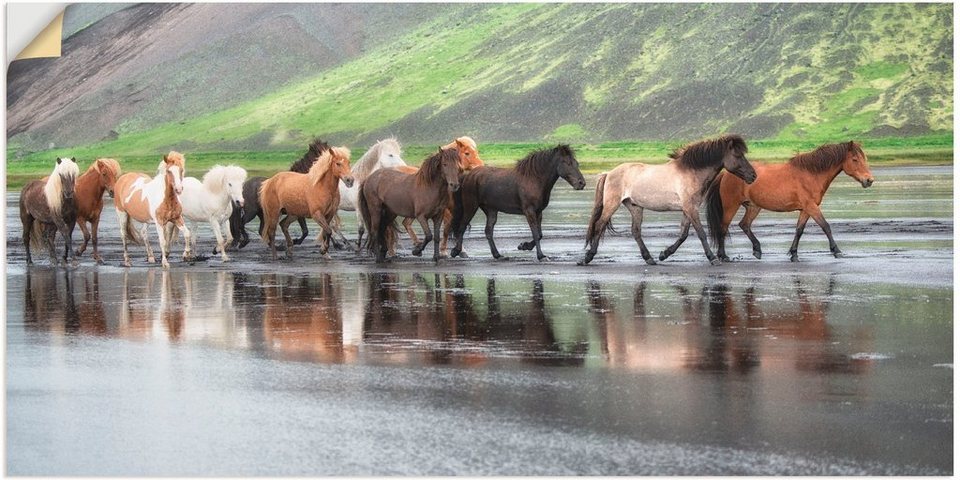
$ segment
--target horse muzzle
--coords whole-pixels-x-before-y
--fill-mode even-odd
[[[868,178],[860,181],[861,184],[863,188],[867,188],[873,185],[874,179],[872,178]]]
[[[245,204],[244,200],[240,199],[242,200],[235,200],[234,203],[237,207],[242,208],[243,208]]]
[[[754,183],[757,178],[757,174],[754,172],[750,172],[752,173],[739,175],[744,181],[745,183],[750,184]]]
[[[351,176],[346,176],[341,178],[341,180],[348,188],[352,188],[354,184],[354,178]]]
[[[460,183],[456,183],[448,182],[448,187],[451,192],[457,192],[460,188]]]

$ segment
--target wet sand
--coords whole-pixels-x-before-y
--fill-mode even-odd
[[[24,267],[15,197],[8,196],[7,359],[7,464],[11,475],[145,475],[764,474],[950,474],[953,460],[952,169],[874,169],[879,183],[865,191],[840,176],[823,207],[846,258],[833,259],[817,226],[808,225],[795,265],[786,256],[796,216],[764,213],[754,227],[766,251],[763,260],[752,259],[746,237],[734,231],[728,253],[740,261],[711,268],[693,235],[673,258],[657,266],[644,265],[630,236],[610,235],[591,266],[577,267],[591,195],[559,185],[545,219],[544,250],[552,259],[538,264],[532,253],[513,250],[528,233],[521,218],[501,216],[496,241],[509,260],[490,259],[479,214],[466,244],[470,259],[447,259],[438,264],[406,254],[388,265],[374,265],[370,256],[341,250],[323,261],[310,239],[296,251],[296,261],[271,262],[263,245],[254,241],[225,264],[217,258],[185,265],[175,255],[169,272],[145,263],[142,247],[133,248],[134,268],[123,269],[112,206],[104,213],[101,248],[107,264],[60,270],[43,265]],[[680,219],[674,214],[649,214],[643,236],[655,253],[673,241]],[[203,252],[213,248],[208,228],[200,231]],[[348,238],[354,236],[352,213],[342,214]],[[620,232],[630,229],[626,214],[617,214]]]

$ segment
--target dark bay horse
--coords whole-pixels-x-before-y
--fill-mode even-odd
[[[261,185],[268,177],[257,176],[250,178],[243,183],[243,191],[244,207],[234,206],[230,219],[230,232],[233,238],[231,247],[242,248],[249,243],[249,237],[244,226],[255,218],[260,219],[260,225],[257,232],[262,236],[264,228],[264,217],[258,196]],[[311,167],[323,153],[330,150],[331,146],[323,140],[314,139],[308,147],[308,151],[298,160],[291,165],[288,171],[304,174],[308,173]],[[301,217],[297,220],[301,230],[301,236],[293,241],[295,245],[300,245],[308,235],[308,230],[305,218]]]
[[[439,148],[438,152],[424,160],[416,174],[411,175],[394,169],[380,169],[371,174],[361,187],[359,205],[362,217],[370,232],[369,250],[376,253],[376,260],[379,264],[385,260],[389,242],[387,235],[397,216],[416,218],[425,232],[425,238],[414,246],[413,255],[420,256],[427,245],[434,239],[434,262],[440,259],[440,227],[444,212],[447,208],[450,192],[456,192],[460,186],[459,176],[462,171],[457,150]],[[429,228],[428,220],[433,220],[433,233]]]
[[[455,195],[455,208],[452,222],[457,241],[456,247],[451,251],[451,257],[457,257],[462,249],[463,237],[467,227],[479,208],[487,215],[485,232],[493,258],[502,258],[492,238],[498,212],[525,216],[531,229],[532,240],[519,245],[518,250],[536,250],[538,260],[545,258],[540,243],[542,236],[542,212],[548,206],[552,190],[559,178],[564,178],[575,190],[582,190],[586,184],[573,151],[569,145],[559,145],[553,148],[537,150],[518,161],[513,168],[478,167],[465,174],[460,192]]]
[[[762,209],[781,212],[800,211],[794,239],[789,251],[792,263],[798,261],[798,244],[808,219],[812,217],[828,238],[830,250],[838,259],[842,254],[820,209],[821,202],[833,180],[842,172],[859,181],[864,189],[871,186],[874,180],[868,165],[867,157],[859,143],[851,142],[824,145],[811,152],[797,154],[785,164],[754,164],[757,175],[756,181],[749,185],[738,178],[723,174],[719,176],[709,189],[706,196],[708,225],[720,259],[728,261],[724,245],[729,225],[741,205],[747,209],[738,225],[752,242],[754,256],[760,260],[762,253],[760,244],[752,231],[751,225]]]
[[[706,256],[714,266],[721,263],[711,251],[706,234],[700,221],[699,209],[707,189],[723,167],[749,184],[755,180],[757,174],[745,157],[748,147],[740,135],[726,135],[719,138],[699,141],[680,148],[669,155],[672,160],[660,165],[649,165],[641,163],[625,163],[599,176],[593,211],[587,232],[586,244],[589,248],[579,265],[585,265],[594,258],[600,241],[605,231],[611,227],[611,218],[621,204],[626,206],[632,215],[632,233],[646,262],[651,265],[656,264],[640,236],[644,208],[659,211],[683,211],[680,238],[658,256],[661,261],[671,256],[688,237],[690,225],[694,227],[701,242]]]
[[[20,194],[20,214],[23,230],[23,240],[26,250],[26,263],[32,265],[31,246],[38,248],[45,241],[49,250],[51,262],[57,264],[55,244],[55,235],[59,232],[65,239],[64,265],[71,259],[76,259],[72,246],[72,232],[75,226],[77,217],[77,207],[74,197],[76,180],[79,174],[79,169],[74,158],[58,158],[53,171],[45,180],[34,180],[25,185]]]

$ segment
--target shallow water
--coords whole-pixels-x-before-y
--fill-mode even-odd
[[[7,288],[7,465],[11,475],[112,475],[793,474],[950,474],[953,466],[952,208],[939,171],[906,169],[888,183],[926,187],[931,206],[889,219],[873,213],[844,220],[852,197],[838,196],[834,232],[849,258],[833,259],[815,228],[798,265],[785,261],[792,221],[773,216],[760,236],[770,255],[709,268],[694,238],[662,266],[644,266],[630,237],[611,236],[591,267],[575,267],[580,241],[562,219],[579,225],[590,197],[559,185],[544,237],[552,262],[535,263],[527,252],[512,252],[513,260],[500,263],[487,258],[482,232],[473,231],[467,245],[474,257],[441,263],[406,257],[384,267],[346,251],[325,262],[306,244],[295,262],[268,262],[259,244],[234,255],[234,262],[174,263],[168,272],[140,261],[131,269],[119,268],[116,242],[101,242],[108,265],[63,269],[23,266],[15,228],[10,228]],[[667,215],[653,220],[648,245],[669,244],[677,226]],[[505,229],[497,231],[505,252],[526,234],[515,218],[503,216]],[[910,201],[878,189],[882,209]],[[747,241],[740,236],[733,253],[749,253]]]

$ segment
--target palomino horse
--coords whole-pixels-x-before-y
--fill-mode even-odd
[[[74,158],[57,158],[53,172],[44,180],[34,180],[25,185],[20,194],[20,216],[23,228],[23,241],[26,248],[26,263],[32,265],[31,246],[38,248],[44,240],[48,247],[52,264],[56,264],[55,237],[58,231],[64,237],[65,243],[64,264],[70,259],[75,260],[72,244],[72,233],[77,217],[77,206],[74,198],[75,186],[79,171]]]
[[[454,148],[458,151],[460,166],[463,171],[469,171],[475,168],[485,166],[479,155],[476,142],[470,136],[463,136],[440,148],[447,149]],[[440,242],[441,255],[446,255],[448,240],[453,229],[452,221],[454,206],[453,194],[451,194],[442,220],[443,232]],[[414,218],[406,218],[403,222],[403,226],[413,242],[418,244],[419,240],[412,226]],[[395,168],[406,173],[412,174],[417,172],[417,167],[409,166]],[[395,248],[392,240],[390,250],[392,255]],[[467,257],[467,253],[461,250],[460,256]],[[388,233],[393,234],[392,230]]]
[[[115,203],[123,248],[124,259],[123,265],[129,267],[131,263],[127,249],[127,238],[135,243],[142,243],[145,247],[149,263],[154,263],[155,259],[149,239],[147,224],[154,224],[158,234],[161,253],[161,263],[164,268],[169,268],[168,255],[174,226],[183,234],[185,243],[183,259],[190,259],[191,235],[182,218],[182,207],[178,197],[183,191],[183,181],[185,166],[185,157],[174,150],[163,157],[160,172],[152,178],[142,173],[127,173],[118,178],[115,187]],[[141,223],[140,235],[133,228],[132,221]]]
[[[197,222],[209,222],[217,242],[217,250],[221,255],[222,261],[229,261],[225,248],[232,240],[228,222],[233,210],[234,203],[240,207],[244,207],[243,188],[247,173],[243,168],[232,165],[228,166],[214,165],[203,177],[202,182],[192,177],[185,178],[183,182],[183,193],[179,196],[182,207],[182,213],[185,218],[190,221],[195,241],[197,229]],[[228,235],[224,241],[222,231]]]
[[[430,241],[440,237],[440,223],[449,199],[449,192],[456,191],[460,186],[459,176],[461,171],[457,149],[440,149],[424,161],[414,176],[394,169],[381,169],[370,175],[361,187],[359,206],[364,222],[368,226],[370,233],[369,249],[377,254],[377,263],[385,261],[388,244],[387,233],[397,216],[414,217],[419,221],[425,233],[423,242],[416,244],[413,250],[414,256],[419,256]],[[439,241],[434,243],[434,261],[438,261],[440,256]],[[434,222],[433,235],[429,229],[428,219]]]
[[[511,169],[488,167],[478,168],[464,175],[462,190],[456,195],[458,199],[453,220],[458,245],[450,252],[453,258],[461,253],[464,232],[478,209],[482,209],[487,217],[485,232],[493,258],[502,258],[492,238],[498,212],[525,216],[532,233],[532,241],[520,243],[519,250],[536,250],[538,261],[546,257],[542,252],[540,242],[542,238],[542,212],[548,206],[552,190],[559,178],[564,178],[575,190],[582,190],[586,184],[572,149],[567,145],[559,145],[553,148],[534,151],[521,160]]]
[[[726,175],[719,175],[706,194],[708,224],[720,259],[728,261],[724,245],[729,225],[741,206],[746,206],[746,211],[738,225],[752,242],[754,256],[759,260],[762,254],[760,243],[752,232],[751,225],[762,209],[781,212],[800,211],[794,239],[789,251],[792,263],[798,261],[798,244],[808,219],[812,217],[828,238],[830,250],[838,259],[842,254],[820,209],[820,205],[831,183],[841,171],[860,182],[864,189],[871,186],[874,180],[861,145],[852,142],[824,145],[811,152],[798,154],[784,164],[764,165],[754,164],[757,175],[756,181],[749,185],[737,178]]]
[[[260,189],[259,204],[263,210],[264,222],[263,240],[270,247],[273,260],[277,258],[274,237],[278,221],[286,240],[286,256],[291,259],[294,242],[287,227],[297,218],[309,217],[314,219],[322,229],[322,241],[321,252],[324,258],[329,258],[328,251],[329,243],[332,237],[332,224],[337,211],[340,199],[338,184],[340,180],[349,185],[353,185],[353,179],[350,173],[350,150],[344,147],[333,147],[321,154],[306,174],[291,172],[281,172],[264,181]],[[288,217],[279,222],[280,213],[285,210]]]
[[[690,144],[675,151],[669,155],[671,160],[661,165],[648,165],[641,163],[624,163],[609,172],[600,175],[596,189],[595,202],[587,233],[586,242],[589,248],[579,265],[585,265],[594,258],[600,241],[605,231],[611,227],[611,218],[621,204],[626,205],[632,216],[632,232],[644,259],[650,265],[655,264],[641,237],[641,228],[644,207],[656,211],[683,211],[680,238],[660,254],[661,261],[672,255],[688,236],[689,226],[693,225],[701,242],[706,256],[714,266],[721,264],[711,250],[699,216],[699,208],[706,190],[723,167],[749,184],[755,180],[757,174],[745,157],[748,147],[740,135],[726,135],[717,139],[705,140]]]
[[[230,221],[230,232],[238,249],[243,248],[249,241],[249,237],[244,226],[255,218],[259,218],[260,222],[258,232],[262,237],[264,229],[264,218],[259,199],[260,186],[268,178],[259,176],[250,178],[244,182],[243,188],[244,208],[234,208]],[[291,165],[289,171],[303,174],[307,173],[320,156],[331,148],[327,143],[319,139],[314,139],[308,147],[308,151],[298,160]],[[304,218],[298,218],[298,222],[301,229],[301,236],[293,242],[299,246],[308,235],[307,225]]]
[[[357,216],[358,232],[358,238],[357,249],[361,248],[359,242],[363,235],[364,225],[359,211],[357,207],[360,187],[369,175],[381,168],[387,168],[408,167],[401,156],[401,146],[395,138],[391,137],[377,142],[353,165],[351,172],[354,182],[349,188],[343,183],[339,184],[340,200],[339,209],[345,211],[355,211]]]
[[[92,240],[93,258],[97,263],[103,263],[98,251],[98,229],[100,217],[104,203],[103,198],[104,191],[114,196],[114,186],[117,179],[121,174],[121,168],[116,160],[109,158],[100,158],[95,161],[84,174],[78,177],[75,188],[75,196],[77,208],[77,223],[83,235],[83,241],[76,253],[78,257],[85,251],[88,241]],[[87,226],[89,222],[89,231]]]

